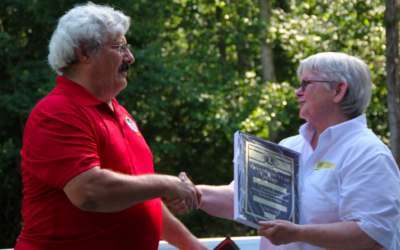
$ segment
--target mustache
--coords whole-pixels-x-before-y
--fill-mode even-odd
[[[130,69],[130,64],[128,63],[124,63],[126,62],[122,63],[122,65],[118,68],[118,72],[128,72]]]

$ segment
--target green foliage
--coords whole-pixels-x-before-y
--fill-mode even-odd
[[[264,23],[259,20],[258,2],[249,0],[234,1],[189,0],[159,1],[140,0],[136,1],[114,1],[112,4],[132,17],[132,25],[127,37],[136,60],[129,75],[129,85],[117,98],[138,123],[154,155],[156,172],[175,175],[184,170],[194,182],[216,185],[229,183],[233,179],[232,154],[234,132],[239,129],[268,139],[272,130],[279,132],[278,140],[296,134],[299,126],[303,123],[298,117],[298,104],[293,92],[298,86],[296,71],[299,60],[313,54],[324,51],[340,51],[359,56],[369,65],[373,74],[374,94],[368,113],[369,125],[385,143],[389,143],[387,119],[385,76],[385,30],[383,26],[384,2],[376,0],[339,0],[273,1],[273,11],[265,42],[273,45],[276,82],[265,82],[261,80],[260,45],[260,32],[267,29]],[[79,1],[66,0],[60,1],[40,0],[36,1],[4,0],[0,4],[0,58],[0,80],[0,239],[0,248],[13,247],[22,225],[20,214],[21,202],[20,152],[22,145],[23,128],[30,111],[55,85],[55,76],[46,63],[48,42],[59,18]],[[200,211],[179,217],[196,236],[203,237],[234,235],[254,235],[256,231],[237,223],[211,217]]]
[[[55,78],[49,71],[45,61],[46,45],[52,27],[48,26],[47,20],[39,18],[38,7],[33,4],[26,5],[26,1],[1,1],[0,6],[0,65],[1,69],[0,74],[1,83],[0,88],[0,232],[0,247],[11,247],[15,244],[17,235],[21,229],[22,223],[20,214],[22,194],[21,195],[22,186],[20,174],[20,158],[19,154],[22,144],[22,136],[25,122],[31,109],[50,89],[50,79]]]

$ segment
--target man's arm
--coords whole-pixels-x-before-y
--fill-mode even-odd
[[[288,244],[294,242],[304,242],[316,246],[334,250],[335,249],[380,249],[383,247],[380,245],[364,232],[360,228],[355,221],[346,221],[328,224],[301,225],[297,225],[287,221],[278,220],[276,221],[263,221],[259,224],[265,228],[258,230],[258,234],[267,238],[272,244],[277,245]]]
[[[176,177],[165,175],[149,175],[131,176],[118,173],[98,167],[94,167],[72,178],[64,187],[64,191],[72,203],[79,208],[86,211],[107,212],[115,212],[120,211],[147,200],[163,197],[168,200],[178,199],[185,201],[190,209],[197,209],[199,201],[202,197],[197,198],[197,188],[189,181],[182,181]]]
[[[161,236],[162,239],[166,241],[170,244],[182,250],[188,249],[193,250],[205,250],[210,249],[202,243],[193,235],[190,232],[179,220],[172,215],[166,207],[162,203],[162,222],[163,226]]]

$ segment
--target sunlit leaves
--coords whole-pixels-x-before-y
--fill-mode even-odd
[[[258,105],[253,111],[245,120],[241,122],[241,126],[246,132],[257,135],[264,138],[269,138],[270,134],[269,129],[274,128],[276,129],[289,123],[291,119],[286,109],[287,105],[292,106],[297,106],[297,101],[293,94],[295,89],[286,82],[278,83],[274,83],[266,82],[263,87],[262,87]]]
[[[288,56],[286,62],[291,61],[294,67],[289,79],[281,79],[284,81],[288,81],[292,84],[296,84],[295,72],[295,66],[302,59],[319,52],[329,51],[342,52],[357,56],[364,60],[370,67],[375,88],[373,92],[374,98],[368,110],[369,123],[373,130],[381,137],[384,142],[388,142],[387,127],[380,125],[387,120],[387,115],[385,89],[385,30],[383,26],[384,4],[380,1],[362,1],[358,0],[346,1],[290,1],[290,7],[287,11],[276,7],[272,12],[272,17],[268,32],[267,42],[272,43],[286,52]],[[257,113],[258,107],[253,113],[251,122],[245,124],[265,124],[265,118]],[[285,115],[284,111],[277,116]],[[260,129],[265,131],[265,127]],[[280,73],[278,69],[278,78]]]
[[[371,69],[374,86],[371,104],[367,111],[369,125],[385,143],[389,142],[388,138],[385,77],[385,30],[383,22],[384,2],[379,0],[301,0],[273,1],[272,17],[269,24],[260,22],[258,0],[164,0],[152,1],[148,0],[126,1],[116,0],[111,3],[132,17],[132,24],[127,36],[136,60],[128,77],[128,87],[119,94],[118,100],[131,114],[138,124],[152,151],[157,172],[176,175],[184,169],[195,183],[226,184],[232,180],[232,141],[235,130],[242,130],[269,139],[272,130],[280,132],[277,140],[297,133],[299,127],[304,121],[298,118],[298,105],[294,92],[298,85],[296,71],[299,61],[318,52],[329,51],[343,52],[361,57]],[[0,193],[7,194],[14,190],[8,198],[21,196],[19,176],[19,151],[21,147],[23,125],[32,107],[55,86],[54,75],[48,67],[46,61],[48,41],[59,17],[74,5],[86,1],[47,1],[3,0],[0,4],[0,53],[1,59],[0,110],[0,177],[4,188]],[[235,223],[229,223],[194,213],[182,218],[198,237],[225,236],[228,230],[231,235],[257,233]],[[261,52],[260,43],[265,42],[273,47],[276,81],[271,83],[262,80]],[[18,200],[14,199],[13,222],[19,219]],[[0,208],[7,208],[2,199]],[[262,30],[267,34],[261,38]],[[13,241],[18,233],[16,228]],[[0,225],[10,225],[1,221]]]

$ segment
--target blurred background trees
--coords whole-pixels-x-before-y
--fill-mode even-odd
[[[400,126],[399,128],[400,120],[400,93],[399,70],[399,19],[398,15],[399,7],[398,9],[399,1],[397,0],[386,0],[385,25],[386,23],[386,42],[387,46],[386,51],[386,71],[387,99],[388,112],[390,135],[390,143],[392,152],[398,165],[400,165]]]
[[[131,16],[132,25],[126,37],[132,45],[132,52],[136,59],[128,78],[129,85],[117,98],[137,122],[153,153],[156,172],[175,175],[184,170],[193,182],[216,185],[230,183],[233,178],[233,133],[240,130],[277,142],[283,138],[297,134],[299,126],[304,122],[298,118],[298,105],[294,93],[299,85],[296,76],[296,70],[300,60],[318,52],[329,51],[343,52],[358,56],[366,62],[371,69],[373,80],[373,97],[367,113],[370,128],[390,147],[388,120],[386,77],[386,57],[385,2],[378,0],[283,0],[151,0],[124,1],[116,0],[111,2],[92,1],[103,4],[109,4]],[[30,112],[37,102],[55,87],[55,74],[47,65],[47,45],[58,20],[64,13],[75,5],[87,1],[58,0],[2,0],[0,7],[0,122],[0,248],[13,247],[23,222],[20,213],[22,194],[20,171],[20,154],[24,125]],[[254,235],[256,231],[238,223],[214,218],[200,211],[196,211],[179,217],[197,237],[209,237],[231,235]]]

